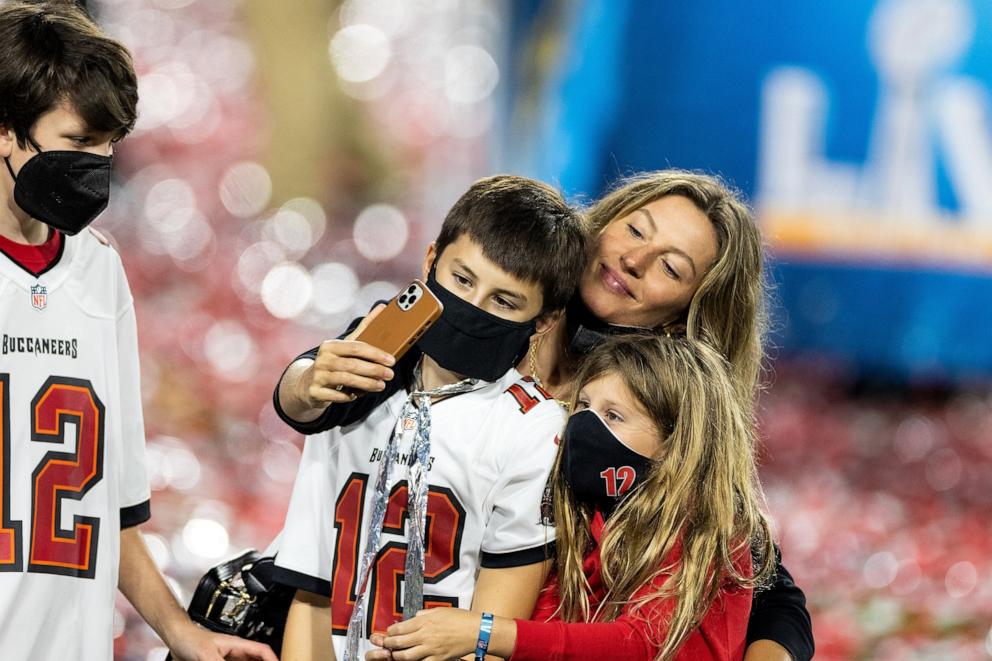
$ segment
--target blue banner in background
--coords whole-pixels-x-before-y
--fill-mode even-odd
[[[613,181],[627,172],[675,167],[714,171],[744,191],[756,208],[773,257],[779,355],[808,351],[837,356],[865,369],[912,377],[959,378],[992,373],[992,3],[976,0],[839,0],[829,3],[711,0],[675,4],[643,0],[589,0],[571,3],[518,2],[517,13],[535,18],[514,23],[511,107],[504,167],[558,184],[575,200],[595,199]]]

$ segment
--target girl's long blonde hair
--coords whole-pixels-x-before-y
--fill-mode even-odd
[[[606,596],[595,611],[590,608],[589,587],[583,571],[583,560],[593,545],[590,527],[592,512],[576,502],[562,472],[560,451],[550,481],[557,537],[556,563],[561,617],[566,621],[612,621],[630,604],[635,615],[650,600],[673,598],[678,601],[656,659],[671,659],[691,632],[697,627],[721,588],[729,586],[754,587],[768,581],[775,564],[770,529],[760,507],[763,501],[754,458],[754,435],[750,415],[738,402],[724,357],[704,343],[684,337],[636,337],[613,337],[590,353],[579,370],[572,407],[583,385],[607,374],[617,374],[651,416],[664,441],[651,471],[608,519],[600,545]],[[667,576],[660,589],[633,601],[633,594],[660,576]],[[752,557],[754,574],[738,571],[741,554]],[[670,554],[679,543],[682,554],[673,561]]]
[[[720,351],[728,361],[733,384],[745,407],[752,407],[761,369],[767,325],[762,240],[752,214],[740,196],[717,177],[676,169],[637,174],[619,181],[610,192],[587,210],[585,216],[590,237],[598,236],[607,225],[660,198],[676,194],[689,199],[712,223],[718,239],[717,258],[702,280],[679,324],[683,324],[689,338],[705,340]]]

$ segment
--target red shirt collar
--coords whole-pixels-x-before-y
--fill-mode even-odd
[[[37,277],[46,271],[57,262],[60,256],[63,242],[63,234],[57,230],[50,229],[48,238],[44,243],[37,245],[22,244],[0,235],[0,251],[21,267]]]

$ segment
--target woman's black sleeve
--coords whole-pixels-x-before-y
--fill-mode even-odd
[[[748,645],[758,640],[771,640],[784,647],[795,661],[808,661],[814,655],[814,645],[810,615],[807,610],[805,596],[801,589],[795,584],[791,575],[782,564],[780,550],[776,545],[776,572],[771,586],[765,589],[755,591],[748,625],[747,640]]]
[[[411,349],[398,362],[394,370],[395,378],[387,382],[384,390],[380,392],[367,393],[350,402],[330,405],[320,417],[308,422],[299,422],[289,417],[283,410],[279,401],[279,387],[283,376],[277,382],[273,395],[273,405],[279,417],[294,430],[306,435],[314,434],[341,426],[353,424],[364,419],[369,413],[403,387],[406,377],[413,372],[413,368],[420,354],[416,349]],[[297,356],[290,364],[304,358],[316,359],[318,348],[315,347]],[[348,327],[337,339],[342,339],[353,331],[364,318],[360,317],[351,322]]]

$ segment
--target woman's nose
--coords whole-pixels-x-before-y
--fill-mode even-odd
[[[623,254],[620,261],[625,271],[631,275],[640,278],[643,274],[650,257],[647,251],[642,249],[633,249]]]

